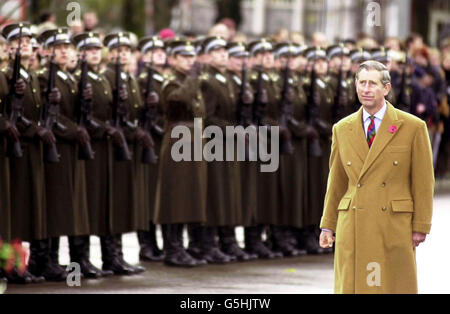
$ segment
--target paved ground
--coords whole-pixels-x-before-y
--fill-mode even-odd
[[[113,277],[95,281],[83,280],[80,287],[69,287],[64,283],[48,283],[24,286],[9,285],[6,292],[11,293],[164,293],[192,293],[197,294],[222,293],[229,294],[240,293],[244,294],[251,293],[261,294],[272,293],[333,293],[333,255],[322,255],[320,256],[307,256],[296,258],[289,258],[267,261],[259,261],[221,265],[207,265],[203,267],[191,269],[183,269],[167,267],[160,263],[144,263],[148,270],[144,274],[128,277]],[[435,199],[435,210],[432,231],[426,242],[418,248],[417,253],[419,288],[419,293],[450,293],[450,245],[448,239],[448,225],[450,221],[450,194],[440,194]],[[125,258],[132,263],[138,263],[138,246],[136,235],[132,233],[124,236]],[[96,237],[92,237],[91,255],[94,264],[101,266],[99,242]],[[69,262],[68,256],[67,239],[62,238],[60,263],[64,264]],[[238,229],[238,238],[242,240],[242,229]]]

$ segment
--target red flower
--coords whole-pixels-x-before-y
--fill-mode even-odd
[[[389,128],[389,132],[393,134],[394,133],[397,131],[397,127],[395,125],[391,125]]]

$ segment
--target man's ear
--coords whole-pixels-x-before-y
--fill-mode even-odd
[[[389,93],[391,89],[391,83],[386,83],[388,84],[384,85],[383,90],[384,88],[384,96],[387,96]]]

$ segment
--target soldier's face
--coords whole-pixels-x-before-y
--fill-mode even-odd
[[[210,64],[218,68],[225,69],[228,62],[228,53],[226,49],[224,48],[219,48],[221,49],[216,49],[212,51],[209,53],[210,57]]]
[[[195,61],[196,56],[189,56],[178,54],[175,58],[175,67],[180,71],[185,73],[189,72],[193,65]]]
[[[110,60],[111,62],[115,62],[120,53],[120,63],[125,66],[129,65],[131,57],[131,49],[127,46],[122,46],[119,48],[114,48],[110,50]]]
[[[20,52],[23,58],[30,58],[33,52],[30,37],[22,37],[21,42],[21,47]],[[19,40],[12,40],[10,44],[10,55],[14,55],[19,46]]]
[[[363,106],[368,110],[372,110],[383,104],[385,96],[387,96],[389,92],[391,85],[389,84],[383,85],[381,81],[381,72],[374,70],[368,70],[364,69],[359,72],[358,77],[356,81],[356,86],[358,97]]]
[[[273,52],[266,52],[262,55],[262,59],[263,65],[265,68],[273,68],[274,66],[274,57],[272,53]]]
[[[301,72],[306,70],[307,62],[307,58],[306,58],[303,56],[298,56],[295,58],[297,63],[295,64],[297,65],[296,68],[298,71],[302,71]]]
[[[342,63],[342,61],[341,57],[337,56],[330,59],[329,64],[330,69],[335,70],[333,71],[338,71]]]
[[[159,48],[158,48],[154,50],[148,50],[144,56],[143,59],[144,62],[149,63],[153,62],[155,65],[160,66],[164,65],[166,62],[166,54],[164,50]]]
[[[347,56],[343,56],[342,61],[342,70],[345,72],[349,71],[351,67],[351,59]]]
[[[228,65],[228,69],[232,71],[237,72],[242,70],[242,67],[245,61],[245,57],[231,57],[230,55]]]
[[[314,69],[317,75],[326,75],[328,70],[328,64],[326,60],[322,59],[317,59],[314,66]]]
[[[296,67],[296,62],[295,58],[291,58],[289,59],[286,57],[280,57],[279,60],[279,66],[284,69],[289,61],[289,68],[291,69],[295,69]]]
[[[101,51],[103,51],[99,48],[95,48],[91,47],[93,48],[87,48],[86,51],[86,59],[89,65],[94,66],[96,66],[100,64],[102,59]]]
[[[55,61],[58,65],[62,66],[66,66],[68,64],[70,55],[70,48],[68,44],[59,44],[55,46]],[[50,48],[50,51],[52,51],[52,48]]]

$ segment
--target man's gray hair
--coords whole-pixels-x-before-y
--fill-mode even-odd
[[[377,61],[372,60],[368,60],[360,64],[358,69],[356,73],[356,81],[358,80],[358,76],[360,72],[364,69],[367,71],[371,70],[375,70],[381,73],[381,82],[384,86],[389,83],[391,83],[391,78],[388,70],[386,66],[383,64]]]

